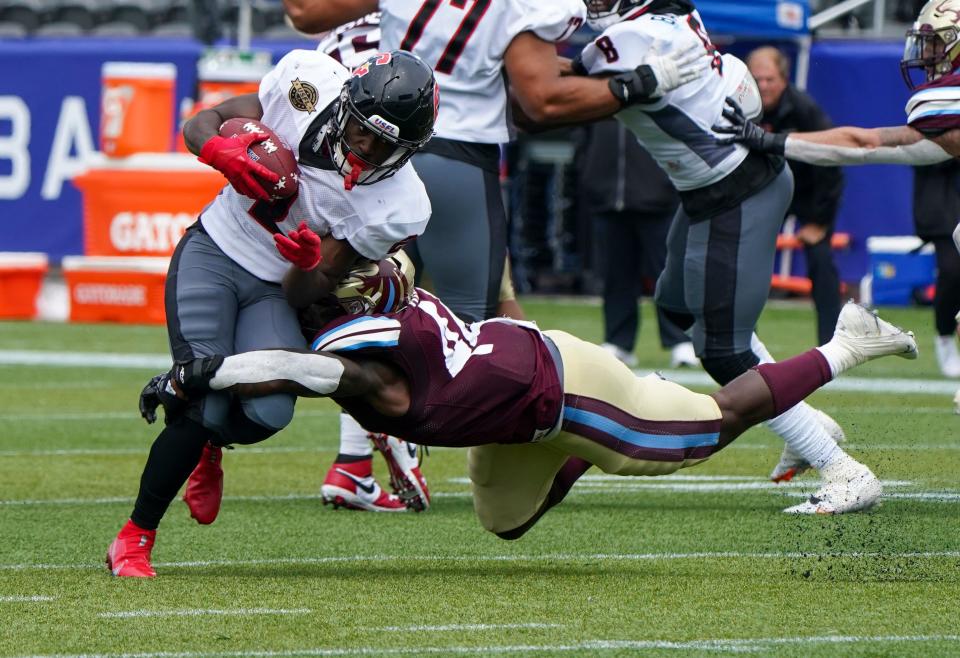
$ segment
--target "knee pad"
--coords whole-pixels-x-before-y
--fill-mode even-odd
[[[272,429],[274,433],[287,426],[293,418],[295,403],[295,397],[290,395],[278,394],[257,398],[252,398],[241,401],[243,414],[252,421],[266,428]]]
[[[701,363],[704,369],[718,384],[725,385],[743,373],[759,364],[760,360],[752,350],[736,354],[717,357],[701,357]]]

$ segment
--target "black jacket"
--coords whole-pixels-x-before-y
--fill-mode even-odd
[[[677,192],[667,176],[652,157],[638,142],[634,135],[614,118],[586,125],[575,132],[575,166],[584,210],[590,213],[611,212],[632,212],[640,214],[661,214],[673,211],[679,203]]]
[[[817,166],[793,161],[788,161],[795,178],[795,191],[788,214],[796,214],[799,224],[812,223],[832,227],[843,191],[844,181],[841,168]],[[763,114],[759,123],[769,130],[777,132],[802,132],[822,130],[832,127],[832,123],[826,114],[809,95],[789,84],[784,91],[776,108]]]

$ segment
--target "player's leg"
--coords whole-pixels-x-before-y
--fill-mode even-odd
[[[482,526],[504,539],[516,539],[526,532],[549,509],[563,498],[576,479],[590,466],[580,461],[570,462],[574,473],[562,478],[563,467],[571,460],[570,456],[545,443],[527,443],[523,444],[490,444],[468,448],[468,470],[471,481],[475,512]]]
[[[332,504],[335,508],[341,508],[380,512],[404,512],[407,508],[398,496],[389,494],[383,490],[373,475],[373,451],[371,441],[374,435],[366,430],[354,419],[346,413],[340,412],[340,442],[339,451],[335,461],[328,470],[321,487],[321,493],[324,504]]]
[[[430,197],[432,209],[431,220],[424,234],[417,238],[416,247],[426,273],[430,278],[435,294],[462,319],[469,321],[483,320],[495,316],[501,286],[506,248],[506,217],[496,168],[491,169],[430,153],[420,153],[414,156],[413,161]]]
[[[824,344],[831,338],[842,304],[840,293],[840,278],[834,261],[831,244],[832,227],[829,227],[822,240],[814,244],[804,244],[804,251],[808,275],[812,285],[812,297],[817,317],[817,328],[818,344]]]
[[[849,303],[843,307],[832,339],[824,345],[782,362],[761,364],[754,371],[746,372],[713,395],[723,412],[722,446],[751,426],[770,417],[781,417],[811,393],[843,372],[874,358],[891,355],[912,359],[917,357],[917,347],[912,333],[905,333],[857,304]],[[825,483],[808,501],[785,510],[789,513],[810,513],[833,514],[869,508],[878,502],[881,491],[880,484],[868,469],[840,451],[838,455],[823,467]]]
[[[600,270],[602,281],[602,304],[604,335],[603,347],[631,368],[637,366],[637,358],[634,352],[636,338],[640,323],[638,301],[641,291],[642,239],[639,235],[642,224],[635,213],[608,211],[599,213],[592,220],[596,222],[601,258]]]
[[[165,426],[153,443],[141,477],[139,490],[130,520],[111,545],[108,554],[108,565],[117,576],[153,576],[150,554],[157,526],[179,490],[195,467],[209,439],[216,435],[210,426],[222,423],[226,406],[220,398],[226,395],[204,398],[188,406],[183,413],[167,416]],[[233,349],[236,300],[231,261],[199,230],[191,228],[180,242],[172,258],[166,282],[165,304],[171,350],[175,359],[180,360],[220,353],[231,353]]]
[[[513,281],[509,252],[507,251],[505,258],[503,272],[498,299],[497,317],[507,317],[518,320],[525,320],[526,318],[524,313],[516,298],[516,293]]]
[[[956,316],[960,310],[960,254],[952,240],[945,238],[933,239],[936,252],[936,263],[937,267],[936,288],[934,299],[934,315],[936,332],[935,343],[935,350],[939,367],[943,376],[954,377],[960,376],[960,352],[958,352],[956,332],[957,326]]]

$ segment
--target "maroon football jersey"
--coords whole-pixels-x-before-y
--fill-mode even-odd
[[[558,372],[541,334],[535,327],[498,319],[466,325],[435,297],[418,289],[418,299],[399,312],[385,315],[341,317],[325,326],[311,344],[314,350],[334,352],[349,358],[371,358],[391,363],[405,373],[411,385],[411,407],[403,417],[383,417],[362,401],[346,398],[336,401],[367,430],[389,434],[424,445],[461,447],[484,444],[529,442],[554,426],[560,414],[563,394]]]
[[[948,130],[960,128],[960,75],[952,73],[936,80],[917,87],[907,104],[908,125],[928,136],[936,136]]]

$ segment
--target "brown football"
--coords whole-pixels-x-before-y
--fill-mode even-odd
[[[269,184],[265,185],[275,199],[292,197],[298,190],[300,174],[295,154],[285,142],[268,127],[258,120],[245,118],[232,118],[222,124],[219,133],[222,137],[234,137],[240,134],[255,132],[268,134],[267,140],[251,144],[248,150],[249,157],[279,175],[281,179],[269,190]]]

